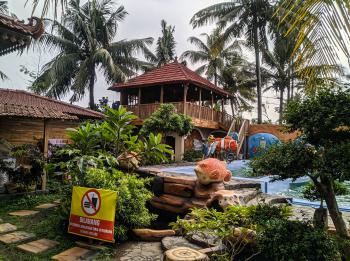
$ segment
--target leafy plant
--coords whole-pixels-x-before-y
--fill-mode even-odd
[[[191,118],[185,115],[177,113],[174,104],[161,104],[159,108],[148,118],[144,122],[140,132],[144,136],[148,136],[151,132],[160,133],[165,137],[166,137],[168,133],[173,132],[179,134],[180,136],[184,136],[190,133],[193,129],[193,125],[191,121]]]
[[[244,240],[244,242],[236,241],[232,236],[234,233],[235,228],[239,228],[244,233],[251,229],[259,231],[262,230],[271,219],[285,220],[291,215],[291,211],[289,207],[283,206],[279,207],[267,205],[259,205],[255,206],[231,206],[227,208],[226,212],[220,212],[214,209],[193,209],[188,215],[186,219],[182,219],[178,218],[176,222],[170,224],[174,230],[179,230],[184,234],[201,234],[203,237],[210,236],[221,239],[224,243],[225,247],[223,252],[215,255],[216,260],[234,260],[238,255],[243,254],[251,257],[257,254],[257,250],[254,249],[244,252],[244,249],[249,240]]]
[[[184,161],[193,162],[203,158],[203,153],[201,151],[197,151],[192,149],[185,151],[183,155],[183,159]]]
[[[323,202],[323,199],[317,189],[313,182],[309,182],[305,187],[303,190],[303,197],[307,199],[312,201],[321,200],[321,202]],[[341,195],[345,195],[349,194],[349,191],[345,184],[337,181],[335,181],[334,184],[334,193],[339,196]],[[323,205],[322,203],[320,204]]]
[[[294,260],[307,261],[323,261],[340,260],[340,256],[335,243],[327,233],[322,230],[314,229],[309,223],[305,223],[298,221],[283,220],[277,219],[273,219],[266,223],[264,228],[257,236],[257,244],[262,260],[281,261]]]
[[[326,201],[329,212],[337,231],[338,235],[346,239],[349,235],[346,225],[343,219],[336,200],[335,183],[337,181],[341,182],[350,178],[350,108],[350,91],[332,90],[326,89],[318,92],[316,96],[311,97],[307,97],[303,100],[297,100],[289,103],[285,112],[285,118],[289,132],[300,131],[303,135],[302,141],[289,142],[271,147],[265,154],[252,160],[252,167],[255,171],[256,175],[275,175],[274,179],[283,180],[289,178],[295,179],[300,177],[307,176],[311,179],[321,196]]]

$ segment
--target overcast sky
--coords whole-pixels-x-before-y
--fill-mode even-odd
[[[194,13],[203,8],[222,1],[223,0],[122,0],[116,2],[124,6],[129,15],[126,17],[125,21],[120,24],[118,38],[114,40],[153,37],[155,40],[160,34],[160,19],[165,19],[170,24],[175,26],[175,38],[177,42],[176,52],[178,56],[184,51],[192,48],[187,39],[191,36],[198,36],[204,32],[210,33],[212,27],[204,27],[197,29],[192,29],[189,22]],[[27,88],[30,79],[25,75],[19,71],[21,65],[25,65],[29,70],[35,70],[49,60],[51,55],[47,53],[29,50],[24,52],[21,56],[15,53],[1,57],[0,70],[4,72],[9,76],[10,80],[1,83],[1,88],[23,89]],[[9,0],[9,8],[10,12],[14,13],[21,19],[26,19],[31,16],[32,9],[30,5],[25,6],[26,0]],[[107,90],[108,86],[101,77],[99,77],[95,89],[96,104],[98,99],[104,96],[108,96],[112,101],[117,99],[116,93]],[[269,116],[273,121],[277,120],[277,113],[274,112],[274,108],[279,105],[276,99],[274,93],[265,94],[265,96],[273,98],[263,99],[267,107]],[[256,118],[256,112],[244,114],[246,118]],[[78,104],[86,107],[88,103],[87,97],[78,103]],[[196,66],[189,65],[193,70]],[[35,14],[40,17],[40,12]],[[65,100],[70,99],[67,96]]]

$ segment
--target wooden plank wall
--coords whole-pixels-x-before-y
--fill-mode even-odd
[[[44,119],[10,118],[0,118],[0,138],[2,138],[14,145],[19,145],[27,143],[35,144],[40,140],[44,138]],[[67,139],[66,132],[66,128],[74,128],[78,126],[80,122],[76,121],[50,120],[46,120],[46,140],[51,139]]]

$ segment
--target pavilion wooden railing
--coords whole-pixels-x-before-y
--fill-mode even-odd
[[[230,126],[234,119],[232,116],[225,112],[217,111],[205,106],[201,106],[193,103],[188,102],[185,104],[182,102],[178,102],[176,103],[171,103],[175,106],[177,113],[184,113],[192,118],[201,120],[218,122],[222,128],[229,130]],[[127,110],[132,112],[141,119],[143,120],[149,117],[153,112],[159,108],[160,103],[153,103],[151,104],[129,105],[124,105]],[[236,122],[237,126],[240,126],[240,122]]]

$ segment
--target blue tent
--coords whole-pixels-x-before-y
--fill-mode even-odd
[[[252,158],[260,155],[270,147],[275,144],[280,142],[280,140],[275,136],[269,133],[258,133],[249,137],[248,142],[248,150],[249,158]]]

